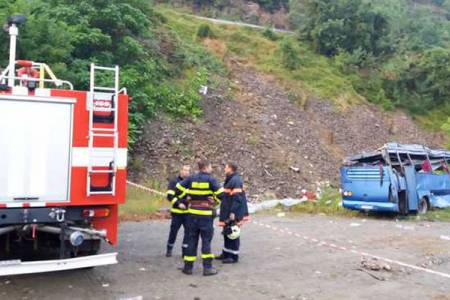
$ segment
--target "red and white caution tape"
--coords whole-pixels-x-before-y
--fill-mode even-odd
[[[429,269],[410,264],[380,256],[361,251],[354,249],[354,247],[350,248],[343,246],[341,246],[321,240],[296,233],[292,232],[289,228],[284,228],[284,229],[271,225],[256,221],[252,221],[253,224],[285,234],[296,237],[315,244],[318,246],[326,247],[347,252],[358,255],[372,258],[389,263],[394,264],[411,269],[431,274],[450,279],[450,274]]]
[[[127,185],[128,184],[132,186],[146,191],[152,193],[157,194],[163,196],[165,196],[165,193],[162,192],[154,189],[149,188],[139,184],[131,182],[132,181],[127,181]]]

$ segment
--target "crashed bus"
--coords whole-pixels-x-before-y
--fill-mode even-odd
[[[118,206],[125,202],[128,122],[128,98],[126,89],[119,88],[119,66],[103,67],[90,64],[90,89],[86,91],[76,91],[70,82],[58,79],[46,63],[16,59],[16,41],[19,25],[27,20],[22,15],[9,18],[7,26],[10,36],[10,57],[9,64],[0,75],[0,276],[93,267],[117,263],[116,253],[97,254],[103,240],[115,246],[118,240]],[[99,78],[105,79],[99,83]]]
[[[373,152],[361,154],[347,158],[340,170],[341,179],[342,203],[345,208],[361,211],[392,212],[403,214],[416,213],[423,214],[432,208],[443,208],[450,207],[450,176],[449,172],[450,156],[450,151],[442,150],[433,150],[421,145],[409,145],[393,143],[388,143],[381,148]]]

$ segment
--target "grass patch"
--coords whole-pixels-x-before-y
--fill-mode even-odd
[[[120,206],[119,211],[119,217],[122,219],[132,219],[148,215],[159,212],[161,208],[166,205],[164,197],[159,195],[150,193],[132,186],[127,186],[127,192],[126,203]],[[152,185],[145,185],[154,188],[159,191],[159,184],[154,184]]]
[[[285,35],[283,39],[272,40],[265,37],[256,29],[231,25],[208,24],[214,34],[216,39],[222,43],[226,49],[227,54],[231,54],[231,56],[245,62],[259,71],[273,75],[282,82],[289,89],[300,94],[305,91],[313,95],[332,100],[341,106],[346,106],[356,103],[360,103],[363,99],[354,89],[349,76],[345,75],[336,67],[331,59],[317,54],[308,46],[300,42],[294,35]],[[198,28],[205,22],[192,16],[178,12],[160,5],[157,10],[166,17],[168,26],[182,37],[195,42]],[[280,44],[289,42],[294,46],[293,52],[298,53],[299,67],[293,70],[283,67],[282,55],[280,53]],[[214,49],[208,49],[215,53]]]
[[[411,219],[419,221],[435,221],[450,222],[450,208],[445,208],[447,209],[435,209],[428,212],[427,214],[423,215],[418,215],[410,217]]]
[[[322,194],[321,198],[316,201],[309,201],[292,207],[290,211],[296,213],[320,214],[340,216],[345,216],[349,217],[358,216],[358,212],[348,210],[342,207],[341,202],[341,197],[339,192],[336,188],[330,187],[324,190]]]

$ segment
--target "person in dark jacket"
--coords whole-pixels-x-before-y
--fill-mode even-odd
[[[243,179],[237,171],[238,167],[235,163],[230,162],[225,165],[225,170],[226,178],[224,184],[224,194],[220,208],[220,220],[219,224],[224,227],[229,226],[233,224],[242,225],[244,221],[248,218],[248,212],[247,201],[243,187]],[[226,234],[224,229],[224,244],[222,254],[216,258],[221,260],[225,263],[237,263],[239,259],[240,238],[231,240]]]
[[[199,239],[202,239],[201,255],[203,262],[203,275],[208,276],[217,274],[217,270],[213,268],[212,263],[214,255],[211,251],[211,242],[214,234],[213,221],[215,214],[216,207],[219,203],[223,193],[223,189],[215,178],[211,174],[212,168],[209,162],[203,160],[198,163],[199,172],[187,178],[176,185],[176,198],[185,200],[177,200],[188,207],[188,247],[184,258],[185,264],[182,272],[188,275],[193,274],[193,267],[197,257],[197,251]]]
[[[184,230],[184,235],[182,245],[182,256],[184,257],[186,250],[188,246],[187,241],[187,207],[180,201],[175,197],[175,193],[176,185],[190,175],[190,166],[186,165],[181,168],[178,176],[170,180],[168,185],[167,194],[167,200],[171,202],[171,223],[168,241],[167,244],[166,257],[171,257],[173,248],[177,237],[178,231],[182,225]]]

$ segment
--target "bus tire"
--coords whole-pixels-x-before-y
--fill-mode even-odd
[[[399,213],[404,216],[408,215],[409,211],[407,196],[405,191],[401,191],[400,193],[399,191],[398,203]]]
[[[428,199],[426,197],[422,197],[424,198],[421,198],[418,204],[418,213],[419,215],[423,215],[427,213],[430,207],[429,204]]]

